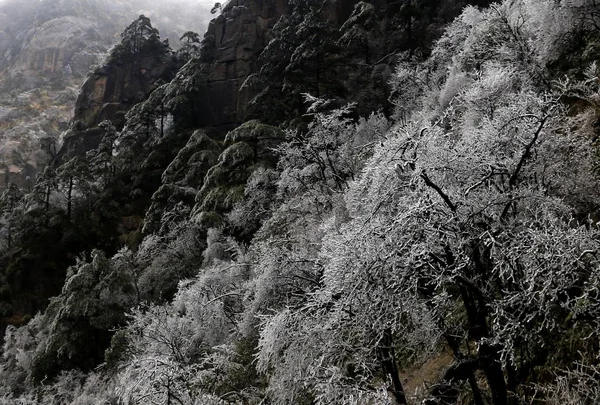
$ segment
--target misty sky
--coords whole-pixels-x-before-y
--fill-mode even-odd
[[[21,18],[23,23],[27,24],[27,15],[32,16],[37,15],[39,10],[44,10],[41,18],[45,21],[61,16],[63,12],[71,16],[70,10],[76,10],[75,12],[87,19],[94,20],[94,14],[98,7],[103,11],[112,10],[116,17],[121,17],[118,24],[124,29],[127,25],[141,14],[150,17],[154,26],[159,29],[162,38],[169,37],[173,40],[178,39],[183,32],[191,30],[203,35],[210,20],[216,16],[209,13],[217,0],[0,0],[0,14],[7,13],[10,22],[19,24]],[[88,4],[90,13],[85,12]],[[0,27],[0,32],[4,31],[4,27]],[[46,7],[38,7],[45,3]]]
[[[149,3],[199,3],[203,3],[212,7],[215,4],[215,0],[149,0]],[[0,0],[0,4],[6,1],[4,0]],[[36,0],[39,1],[46,1],[44,0]],[[111,1],[109,0],[104,0],[107,1]]]

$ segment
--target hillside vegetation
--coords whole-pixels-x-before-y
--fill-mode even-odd
[[[274,404],[476,404],[595,404],[600,402],[600,263],[598,125],[600,117],[599,6],[592,0],[509,0],[489,5],[456,5],[459,15],[442,29],[440,3],[415,2],[397,9],[358,1],[345,19],[331,22],[327,3],[294,0],[288,13],[276,23],[258,69],[245,85],[257,87],[244,123],[225,133],[195,125],[199,98],[206,79],[210,39],[194,42],[177,54],[186,61],[170,82],[158,82],[150,97],[128,109],[122,130],[106,120],[99,125],[103,141],[85,154],[66,151],[59,167],[49,166],[28,194],[10,186],[2,197],[4,239],[0,293],[7,326],[0,371],[0,404],[162,404],[169,405]],[[139,49],[160,43],[148,20],[141,17],[129,27],[107,63],[137,56]],[[41,290],[30,292],[33,306],[20,294],[30,284]],[[381,62],[391,52],[394,64]],[[45,296],[57,292],[46,307]]]
[[[4,191],[9,181],[27,189],[33,186],[36,173],[43,170],[57,147],[61,134],[68,129],[73,113],[73,106],[83,81],[90,70],[102,62],[110,48],[119,38],[119,34],[134,18],[144,13],[151,18],[174,48],[180,48],[182,44],[179,38],[188,30],[205,30],[211,16],[207,3],[188,0],[176,0],[153,2],[141,0],[1,0],[0,6],[0,98],[0,189]]]

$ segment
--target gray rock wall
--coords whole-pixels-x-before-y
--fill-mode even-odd
[[[215,127],[230,126],[243,122],[246,115],[246,107],[251,95],[244,91],[240,91],[243,83],[249,75],[257,71],[258,67],[258,57],[272,37],[271,29],[277,21],[288,9],[287,2],[283,0],[232,0],[224,8],[221,15],[210,22],[205,38],[205,43],[210,42],[208,47],[215,50],[209,70],[208,81],[206,85],[203,110],[205,115],[202,120],[206,125]]]

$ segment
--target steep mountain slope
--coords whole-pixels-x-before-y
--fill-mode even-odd
[[[113,1],[79,0],[11,1],[0,2],[0,141],[2,148],[0,152],[0,188],[4,188],[9,180],[28,187],[33,185],[36,170],[45,165],[56,151],[59,135],[68,128],[73,112],[73,105],[82,82],[92,67],[100,62],[108,50],[119,38],[119,34],[135,17],[145,12],[152,18],[157,17],[155,22],[165,34],[170,35],[174,46],[179,47],[179,37],[188,30],[203,31],[209,18],[208,5],[200,2],[174,1],[167,6],[162,3]],[[186,18],[189,12],[194,14],[194,18]]]
[[[48,166],[29,194],[10,186],[0,199],[4,249],[0,270],[0,309],[7,326],[0,372],[5,403],[226,404],[462,404],[595,403],[599,397],[598,384],[600,250],[597,133],[600,119],[597,4],[585,1],[518,0],[477,7],[451,2],[371,2],[294,0],[287,3],[241,0],[224,6],[202,40],[191,34],[183,50],[173,53],[143,15],[128,26],[121,41],[84,85],[60,158]]]

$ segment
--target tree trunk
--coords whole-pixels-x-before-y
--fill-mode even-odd
[[[389,375],[392,381],[392,393],[398,404],[405,405],[407,404],[405,393],[400,380],[393,347],[392,333],[389,329],[384,332],[384,336],[380,345],[379,350],[381,358],[382,367],[385,374]]]
[[[475,376],[473,372],[472,371],[468,378],[469,383],[471,387],[472,392],[475,405],[485,405],[485,402],[484,402],[480,391],[476,381]]]
[[[161,103],[161,118],[160,137],[162,138],[164,134],[164,103]]]
[[[481,343],[479,350],[479,354],[481,359],[482,367],[488,381],[492,395],[492,400],[494,405],[507,405],[508,401],[508,398],[505,380],[499,357],[500,357],[497,347],[492,346],[486,343]]]
[[[67,202],[67,218],[71,220],[72,206],[72,195],[74,183],[74,181],[72,175],[69,179],[69,184]]]
[[[47,186],[45,198],[45,206],[46,214],[49,210],[49,202],[50,198],[51,190],[50,186]]]

